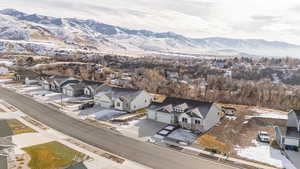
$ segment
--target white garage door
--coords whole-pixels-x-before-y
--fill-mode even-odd
[[[66,92],[68,93],[65,93],[69,96],[73,96],[73,94],[72,90],[67,90]]]
[[[285,145],[295,146],[299,146],[299,140],[295,139],[291,139],[287,138],[285,140]]]
[[[150,110],[146,113],[148,114],[148,118],[154,120],[156,120],[156,111],[152,111]]]
[[[171,124],[171,115],[167,113],[157,113],[157,121],[164,123]]]

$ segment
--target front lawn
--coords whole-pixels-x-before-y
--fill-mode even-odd
[[[85,155],[66,146],[58,142],[55,141],[47,143],[33,146],[24,148],[22,149],[25,151],[30,155],[31,159],[29,163],[29,167],[32,169],[57,169],[68,166],[76,162],[76,158],[78,160],[83,159]]]
[[[18,134],[27,133],[36,132],[36,131],[29,127],[25,125],[19,121],[15,119],[10,119],[12,120],[7,120],[7,123],[10,128],[11,128],[12,132],[14,135]]]

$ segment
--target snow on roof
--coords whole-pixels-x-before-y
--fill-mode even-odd
[[[125,99],[129,101],[132,100],[140,94],[143,90],[131,89],[127,88],[123,88],[115,87],[107,85],[103,84],[105,85],[101,85],[97,90],[98,91],[96,95],[100,94],[98,93],[103,93],[105,91],[106,94],[113,99],[118,99],[116,98]]]
[[[187,114],[188,112],[190,116],[194,116],[194,115],[198,116],[205,118],[213,104],[214,103],[208,102],[199,101],[195,100],[187,99],[171,97],[167,97],[162,103],[158,103],[156,102],[152,103],[152,107],[160,108],[159,109],[156,110],[163,110],[162,107],[163,108],[170,105],[174,106],[178,106],[180,108],[184,108],[184,109]],[[197,115],[197,111],[195,111],[196,113],[191,113],[191,111],[197,109],[201,114],[201,116],[199,114]]]

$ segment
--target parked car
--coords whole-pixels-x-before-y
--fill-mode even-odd
[[[88,108],[92,108],[95,104],[94,102],[89,102],[84,104],[83,104],[79,106],[79,110],[84,110]]]
[[[270,142],[270,138],[268,133],[264,131],[259,131],[258,135],[258,139],[262,142],[270,143],[268,142]]]

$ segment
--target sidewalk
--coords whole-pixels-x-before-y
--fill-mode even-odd
[[[252,162],[239,159],[230,157],[228,158],[223,155],[219,154],[214,154],[210,152],[195,148],[191,147],[182,147],[185,149],[182,151],[187,150],[193,152],[195,152],[195,154],[199,154],[199,153],[211,156],[216,157],[223,160],[226,160],[234,162],[241,164],[252,166],[257,168],[266,169],[276,169],[276,168],[260,164]]]

